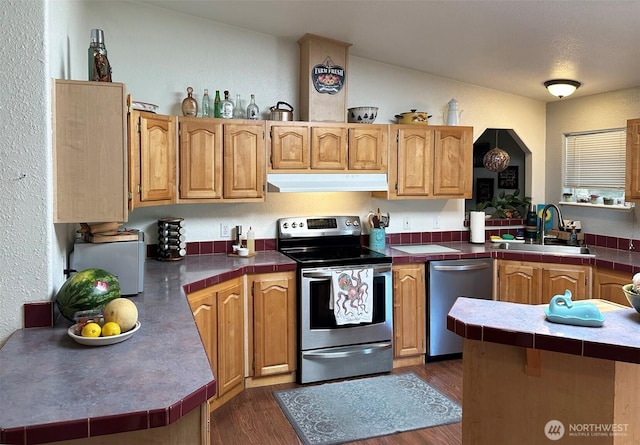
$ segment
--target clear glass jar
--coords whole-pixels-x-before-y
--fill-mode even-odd
[[[259,107],[256,105],[255,100],[255,95],[251,93],[251,101],[249,105],[247,106],[247,110],[246,115],[247,119],[256,120],[258,120],[260,116],[259,111]]]
[[[236,101],[235,106],[233,109],[233,118],[236,119],[244,119],[245,117],[245,113],[244,109],[241,104],[241,99],[239,94],[237,94],[236,97]]]
[[[192,95],[193,91],[193,87],[187,87],[187,97],[183,100],[182,105],[182,111],[184,116],[188,116],[193,117],[197,116],[198,110],[198,106],[197,102]]]

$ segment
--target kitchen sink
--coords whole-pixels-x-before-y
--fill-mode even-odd
[[[580,256],[595,257],[595,254],[592,254],[587,246],[573,246],[558,244],[528,244],[522,243],[518,244],[510,243],[500,243],[498,248],[504,250],[529,252],[554,255]]]

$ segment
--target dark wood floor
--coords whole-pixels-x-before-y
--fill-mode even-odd
[[[280,409],[272,394],[273,390],[292,388],[298,386],[292,383],[248,389],[211,414],[211,445],[293,445],[302,444],[294,430]],[[430,363],[394,369],[393,374],[412,371],[421,378],[461,405],[462,401],[462,359]],[[353,442],[352,445],[461,445],[462,432],[461,423],[452,424]]]

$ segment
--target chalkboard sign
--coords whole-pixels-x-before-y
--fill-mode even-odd
[[[509,166],[503,171],[498,173],[498,188],[503,189],[518,189],[518,166]]]

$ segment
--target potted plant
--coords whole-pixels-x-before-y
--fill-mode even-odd
[[[508,218],[523,218],[531,203],[531,197],[520,197],[520,190],[516,189],[512,194],[508,194],[503,190],[491,200],[478,203],[475,210],[482,211],[486,211],[486,209],[495,209],[491,214],[493,219]]]

